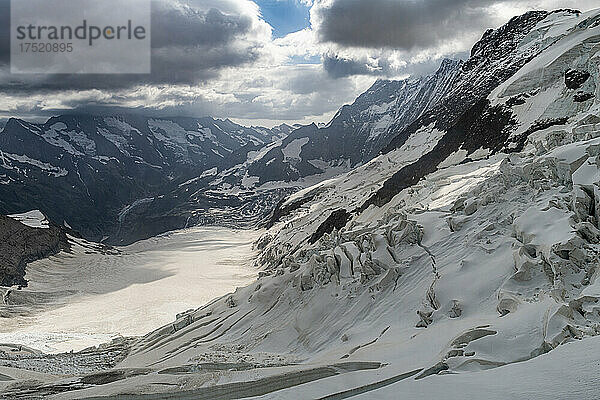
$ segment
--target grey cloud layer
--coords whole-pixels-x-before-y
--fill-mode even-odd
[[[332,53],[323,56],[323,67],[330,77],[335,79],[357,75],[366,75],[382,77],[393,75],[399,71],[390,64],[389,60],[383,57],[379,59],[376,66],[369,65],[369,61],[362,58],[346,58]],[[401,70],[403,75],[411,75],[420,76],[430,74],[436,71],[440,65],[440,60],[436,58],[404,65]],[[468,56],[468,52],[456,52],[446,55],[447,58],[467,60]]]
[[[499,19],[492,7],[498,4],[536,9],[577,8],[583,11],[600,7],[598,0],[333,0],[320,6],[318,2],[314,10],[316,19],[320,21],[318,33],[321,40],[347,46],[374,48],[385,47],[408,51],[432,47],[470,32],[481,32],[484,28],[496,26],[507,21]]]
[[[386,47],[410,51],[434,46],[450,38],[458,36],[467,31],[479,30],[494,20],[493,16],[489,11],[489,6],[497,2],[486,0],[423,0],[419,1],[397,0],[335,0],[331,6],[317,9],[322,23],[318,30],[321,40],[340,44],[345,46],[368,47]]]
[[[0,90],[23,93],[29,91],[83,89],[99,89],[122,88],[143,84],[196,84],[215,77],[220,69],[252,62],[257,59],[261,43],[239,42],[252,30],[252,19],[247,15],[225,14],[214,8],[199,10],[176,2],[164,1],[153,1],[152,6],[152,75],[63,75],[41,76],[14,76],[9,80],[0,78]],[[9,29],[10,23],[9,0],[0,0],[0,26],[6,27],[0,33],[0,68],[8,69],[10,47]]]
[[[152,27],[152,44],[156,49],[175,45],[180,46],[217,46],[224,45],[234,40],[237,35],[249,32],[252,26],[252,19],[245,15],[225,15],[219,10],[212,8],[207,11],[199,11],[191,7],[174,8],[168,6],[168,3],[155,3],[153,4]]]
[[[342,54],[333,52],[324,56],[324,67],[333,78],[352,75],[390,76],[396,74],[421,74],[429,71],[431,62],[439,64],[439,57],[461,58],[486,29],[497,27],[508,21],[508,15],[497,12],[502,9],[510,9],[514,15],[529,9],[577,8],[584,11],[600,6],[599,0],[316,0],[311,17],[318,39],[323,43],[334,45]],[[404,60],[419,59],[400,68],[389,57],[391,51],[401,54]],[[375,69],[372,64],[373,57],[365,57],[365,51],[372,51],[380,49]],[[455,48],[449,49],[449,42]]]
[[[209,114],[219,117],[296,120],[333,112],[343,104],[351,101],[377,77],[385,78],[411,74],[419,75],[436,70],[442,57],[462,58],[486,28],[498,26],[508,20],[507,15],[498,16],[490,6],[498,3],[519,8],[553,8],[574,7],[588,9],[599,6],[598,0],[314,0],[311,15],[312,30],[285,50],[270,38],[268,26],[261,19],[258,7],[249,0],[153,0],[152,31],[152,75],[55,75],[21,76],[8,74],[10,13],[8,0],[0,0],[0,116],[55,114],[71,109],[107,112],[111,110],[136,109],[143,113],[195,115]],[[285,56],[306,55],[305,42],[311,56],[322,54],[322,65],[299,66],[285,60]]]

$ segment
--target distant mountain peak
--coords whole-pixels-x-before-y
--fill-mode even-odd
[[[123,239],[126,243],[177,227],[190,216],[174,215],[151,224],[137,232],[125,225],[128,221],[120,216],[124,207],[129,207],[127,215],[133,215],[133,205],[139,209],[183,181],[196,177],[203,171],[228,169],[253,152],[287,135],[291,129],[259,129],[247,128],[227,120],[217,120],[211,117],[160,117],[121,113],[99,115],[95,114],[72,113],[50,117],[44,123],[32,123],[16,118],[9,118],[0,136],[0,208],[9,213],[16,213],[31,209],[39,209],[55,221],[64,221],[90,239],[99,240],[108,235],[113,242]],[[77,207],[63,207],[65,203],[77,204]]]

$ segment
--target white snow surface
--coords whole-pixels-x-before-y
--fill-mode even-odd
[[[296,139],[290,142],[286,147],[281,150],[284,156],[284,162],[289,162],[295,160],[301,160],[300,154],[303,146],[309,142],[309,138],[303,138],[299,139]]]
[[[249,262],[254,253],[251,245],[259,231],[239,231],[217,228],[193,228],[156,237],[104,254],[99,251],[90,251],[90,244],[75,238],[73,254],[61,253],[56,256],[29,264],[26,277],[30,285],[23,290],[28,293],[50,293],[53,299],[51,305],[34,312],[31,316],[6,319],[0,326],[0,343],[17,343],[48,352],[76,351],[105,342],[112,337],[142,335],[171,321],[173,316],[223,295],[240,286],[245,286],[256,278],[256,271]],[[33,220],[34,212],[19,217],[24,222]]]
[[[18,221],[30,227],[37,228],[42,228],[46,229],[49,228],[49,223],[46,217],[41,211],[37,210],[34,210],[24,213],[8,215],[9,217]]]

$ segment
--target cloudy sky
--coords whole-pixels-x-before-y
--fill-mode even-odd
[[[598,7],[597,0],[255,0],[154,0],[152,4],[152,74],[145,75],[10,75],[9,30],[0,28],[0,119],[12,116],[34,119],[71,111],[108,112],[134,111],[157,115],[183,115],[231,118],[245,124],[272,125],[283,122],[326,122],[342,104],[350,102],[379,78],[396,79],[433,72],[443,57],[465,58],[469,50],[486,29],[500,26],[513,16],[534,9],[576,8],[583,11]],[[9,0],[0,0],[0,27],[10,27]]]

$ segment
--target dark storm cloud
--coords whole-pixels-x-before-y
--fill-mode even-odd
[[[333,54],[327,54],[323,56],[323,67],[328,74],[333,78],[338,78],[356,75],[381,75],[384,71],[381,69],[372,70],[365,62],[346,58]]]
[[[48,92],[75,89],[118,89],[144,84],[198,84],[215,77],[222,68],[241,65],[257,60],[260,44],[245,42],[241,45],[237,41],[252,30],[252,21],[250,16],[225,14],[214,8],[203,11],[185,5],[164,1],[152,1],[152,73],[148,75],[137,74],[107,75],[78,74],[70,75],[15,75],[2,77],[2,69],[8,71],[10,47],[9,29],[10,23],[9,0],[0,0],[0,60],[0,90],[15,94],[24,94],[30,92]]]
[[[316,11],[321,22],[318,33],[321,41],[332,42],[345,46],[373,48],[392,48],[406,51],[433,47],[451,38],[455,38],[466,32],[480,31],[494,22],[494,17],[488,9],[496,1],[481,0],[335,0],[330,7],[317,9]]]
[[[172,8],[160,3],[154,3],[152,18],[152,46],[158,48],[168,47],[173,45],[184,46],[215,46],[224,45],[233,40],[237,35],[247,33],[252,28],[252,21],[250,17],[237,15],[226,15],[214,8],[205,12],[201,12],[190,7],[179,9]]]
[[[236,66],[255,61],[258,57],[258,46],[249,44],[241,47],[233,45],[237,39],[249,33],[252,28],[252,19],[246,15],[227,15],[218,10],[213,8],[207,11],[199,11],[191,7],[183,7],[173,8],[164,2],[154,2],[152,13],[152,75],[148,78],[149,83],[197,83],[215,76],[220,69],[231,66]]]

